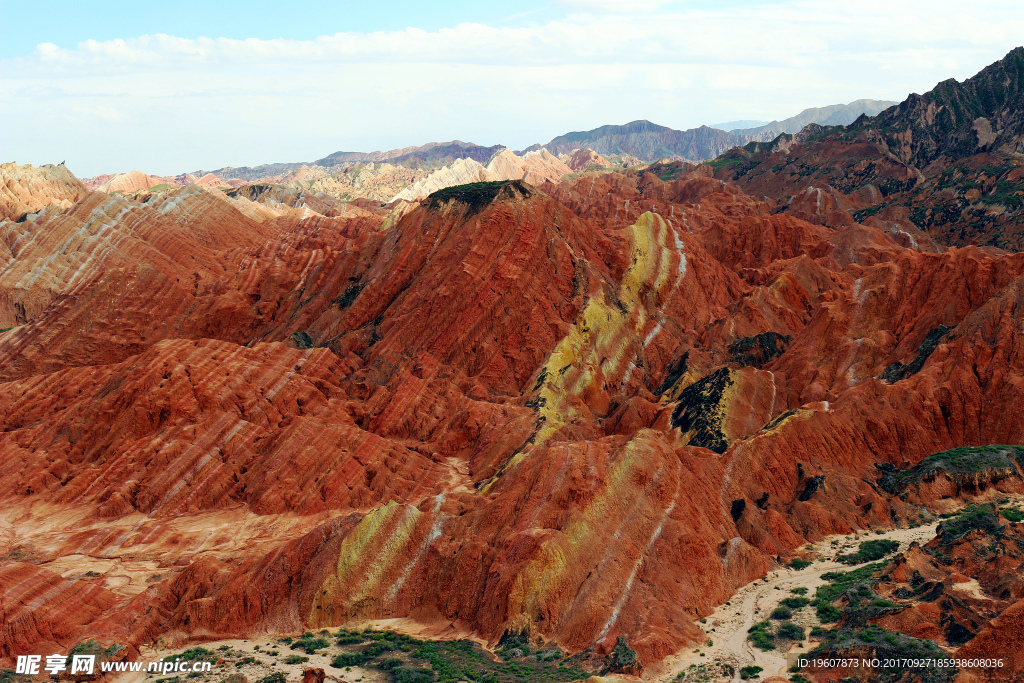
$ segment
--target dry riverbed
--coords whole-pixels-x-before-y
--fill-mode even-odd
[[[741,668],[747,666],[762,667],[761,678],[787,675],[787,670],[801,653],[810,651],[817,644],[806,637],[812,627],[820,625],[811,606],[795,611],[791,621],[805,630],[804,646],[796,646],[785,652],[778,650],[765,651],[755,648],[748,639],[748,631],[753,625],[766,619],[783,598],[795,596],[794,589],[806,589],[806,597],[813,597],[816,588],[827,583],[820,577],[827,572],[851,570],[864,565],[846,565],[835,560],[838,556],[856,551],[861,541],[887,539],[900,543],[899,552],[905,551],[912,542],[926,543],[935,535],[937,523],[910,528],[894,529],[883,533],[861,532],[849,535],[830,536],[815,544],[808,552],[819,559],[803,569],[778,568],[764,578],[741,588],[701,624],[711,644],[689,649],[668,658],[655,668],[649,669],[643,680],[653,682],[675,681],[681,672],[691,672],[684,680],[695,682],[703,680],[715,681],[726,680],[724,673],[730,666],[733,672],[732,679],[738,681]]]

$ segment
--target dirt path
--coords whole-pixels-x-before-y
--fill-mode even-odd
[[[731,665],[735,671],[733,681],[739,681],[739,668],[751,665],[762,666],[761,678],[777,675],[785,676],[790,663],[798,654],[812,649],[808,640],[802,648],[795,648],[787,652],[758,650],[747,640],[748,629],[759,621],[765,620],[782,599],[793,595],[792,590],[799,587],[807,588],[807,597],[813,597],[816,588],[824,584],[821,575],[830,571],[849,570],[861,565],[845,565],[834,560],[839,555],[856,550],[859,543],[866,540],[887,539],[900,542],[899,552],[905,551],[914,540],[924,544],[935,535],[937,523],[914,528],[896,529],[881,534],[865,533],[828,537],[815,544],[812,552],[825,560],[816,562],[801,570],[782,568],[774,570],[764,578],[743,587],[706,619],[703,627],[712,645],[688,649],[666,659],[655,669],[650,669],[643,679],[652,683],[671,681],[692,665],[706,665],[713,670],[721,664]],[[806,607],[795,612],[792,621],[805,628],[805,634],[810,627],[818,624],[812,608]],[[710,680],[721,680],[713,675]]]

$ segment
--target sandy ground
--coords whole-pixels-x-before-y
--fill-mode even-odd
[[[117,683],[153,683],[157,680],[178,676],[183,681],[198,683],[208,683],[222,681],[232,674],[241,674],[251,683],[277,672],[283,673],[289,682],[302,681],[304,668],[321,668],[325,671],[327,680],[342,683],[385,683],[387,679],[383,673],[374,669],[351,668],[347,670],[340,670],[329,666],[334,654],[308,654],[300,650],[291,650],[287,644],[278,642],[277,638],[268,636],[244,640],[223,640],[177,648],[143,648],[140,659],[146,664],[159,659],[175,660],[175,656],[192,647],[202,647],[213,651],[226,660],[222,664],[213,666],[211,672],[190,678],[187,673],[149,674],[144,672],[119,674],[110,679]],[[284,659],[290,655],[308,657],[308,662],[285,664]],[[239,662],[250,657],[256,660],[238,666]],[[334,637],[322,636],[333,644]]]
[[[249,639],[227,639],[174,647],[159,646],[142,648],[140,659],[145,663],[161,659],[174,660],[177,655],[192,647],[201,647],[215,652],[226,660],[220,665],[214,665],[210,673],[186,679],[187,673],[152,674],[140,673],[118,674],[111,679],[113,683],[154,683],[158,680],[180,676],[182,683],[219,683],[232,674],[243,674],[249,683],[254,683],[275,672],[282,672],[290,683],[301,681],[304,668],[323,668],[327,680],[339,683],[386,683],[388,677],[378,669],[355,667],[337,670],[331,666],[331,661],[339,649],[333,646],[337,629],[331,629],[328,636],[314,630],[314,636],[326,638],[332,645],[330,654],[307,654],[300,650],[293,650],[279,640],[284,634],[259,636]],[[382,620],[365,620],[346,624],[345,629],[361,631],[366,629],[394,631],[425,640],[473,640],[486,648],[487,643],[464,628],[449,622],[425,624],[408,619],[386,619]],[[289,655],[308,657],[310,661],[287,665],[284,660]],[[239,662],[250,657],[256,660],[238,666]],[[286,634],[296,639],[299,634]]]
[[[725,605],[721,606],[701,625],[713,645],[688,649],[664,660],[647,671],[644,680],[652,683],[670,681],[691,665],[723,663],[732,665],[736,671],[733,681],[739,681],[739,668],[750,665],[762,666],[761,679],[776,675],[785,676],[788,668],[800,653],[809,651],[816,645],[805,639],[804,647],[795,647],[788,652],[758,650],[747,641],[748,628],[765,619],[781,600],[792,595],[792,588],[807,587],[807,597],[813,597],[816,588],[824,584],[821,575],[827,572],[849,570],[863,565],[845,565],[834,560],[839,555],[856,550],[859,543],[866,540],[887,539],[899,541],[901,553],[914,541],[924,544],[934,537],[937,525],[933,523],[913,528],[896,529],[880,534],[865,532],[842,536],[830,536],[815,544],[811,552],[823,559],[801,570],[782,568],[774,570],[764,578],[740,588]],[[795,611],[792,621],[804,627],[806,632],[818,622],[811,607]]]

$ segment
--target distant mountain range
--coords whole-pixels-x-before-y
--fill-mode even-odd
[[[564,154],[580,148],[589,148],[602,155],[616,155],[627,154],[649,162],[664,158],[678,158],[690,161],[699,161],[716,157],[733,147],[744,144],[751,139],[706,126],[682,131],[641,120],[622,125],[606,125],[590,131],[568,133],[557,137],[546,144],[535,144],[521,151],[520,154],[545,148],[554,154]]]
[[[866,99],[860,99],[847,104],[839,104],[806,109],[796,116],[786,119],[748,127],[739,127],[729,130],[733,135],[772,139],[782,133],[796,133],[811,123],[823,125],[848,125],[863,114],[873,116],[898,103],[893,101]]]
[[[795,116],[781,121],[775,121],[752,128],[739,128],[728,131],[708,126],[679,131],[643,120],[619,126],[607,125],[588,131],[568,133],[557,137],[546,144],[535,144],[519,153],[545,148],[554,154],[566,153],[578,148],[588,148],[604,155],[628,154],[650,162],[666,158],[697,162],[715,158],[730,149],[754,141],[770,141],[783,132],[794,133],[812,123],[827,125],[844,125],[852,122],[863,114],[873,115],[897,103],[866,99],[861,99],[850,103],[807,109]],[[747,120],[732,123],[752,123]]]
[[[739,128],[727,131],[717,127],[706,126],[685,130],[678,130],[643,120],[620,125],[607,125],[588,131],[566,133],[555,138],[545,145],[535,144],[517,152],[518,156],[544,148],[556,155],[570,153],[577,149],[587,148],[606,156],[628,155],[647,162],[663,159],[679,159],[696,162],[715,158],[732,148],[753,141],[769,141],[783,132],[794,133],[811,123],[830,125],[848,124],[862,114],[874,115],[896,102],[861,99],[850,103],[808,109],[793,117],[748,128]],[[318,166],[330,169],[364,163],[385,163],[413,168],[433,169],[467,158],[485,165],[505,147],[501,145],[487,146],[457,140],[374,152],[336,152],[311,162],[274,163],[251,167],[225,167],[209,171],[196,171],[191,174],[201,176],[211,173],[223,179],[239,179],[251,182],[263,178],[283,175],[305,166]],[[761,124],[759,121],[741,120],[719,125]]]
[[[911,94],[905,101],[874,116],[862,115],[843,128],[810,124],[797,134],[780,136],[769,143],[753,143],[733,149],[711,163],[720,178],[732,180],[750,195],[772,198],[781,205],[793,207],[813,195],[812,210],[803,217],[830,225],[879,220],[890,226],[907,220],[937,241],[958,246],[976,244],[1019,251],[1024,247],[1024,49],[1019,47],[966,81],[945,80],[923,95]],[[825,217],[817,207],[832,204],[837,209]]]

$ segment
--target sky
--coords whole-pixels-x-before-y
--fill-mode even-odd
[[[80,177],[138,169],[160,175],[275,162],[313,161],[336,151],[374,151],[456,139],[519,149],[568,132],[645,119],[680,130],[722,121],[783,119],[807,108],[867,98],[899,101],[949,78],[966,79],[1024,42],[1024,4],[1017,0],[910,0],[719,0],[521,0],[517,3],[456,0],[449,2],[193,2],[156,3],[0,1],[0,162],[65,163]]]

